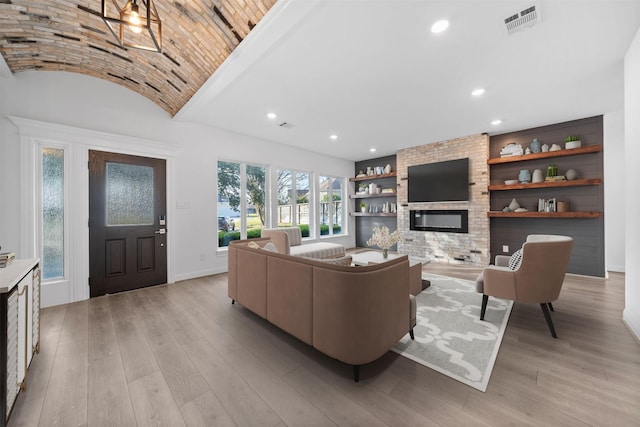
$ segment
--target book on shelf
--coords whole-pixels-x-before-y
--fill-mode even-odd
[[[12,262],[15,257],[15,253],[11,252],[6,252],[4,253],[0,253],[0,268],[4,268],[5,267]]]
[[[5,253],[0,253],[0,261],[5,260],[11,259],[15,258],[15,253],[13,252],[3,252]]]

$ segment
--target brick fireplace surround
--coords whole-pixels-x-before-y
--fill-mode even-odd
[[[398,187],[397,191],[398,207],[397,223],[403,237],[402,241],[398,243],[398,252],[421,257],[430,257],[433,262],[444,262],[483,266],[489,264],[489,219],[487,215],[490,205],[488,190],[489,176],[487,161],[489,150],[489,135],[479,134],[400,150],[397,154]],[[410,166],[469,157],[470,202],[407,203],[407,168]],[[410,230],[410,210],[468,210],[468,233],[451,233]]]

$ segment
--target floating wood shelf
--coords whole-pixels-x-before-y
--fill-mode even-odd
[[[376,198],[385,197],[396,197],[397,193],[395,192],[386,193],[368,194],[361,194],[357,193],[348,197],[352,199]]]
[[[530,154],[519,156],[512,156],[488,159],[486,163],[490,165],[497,164],[508,163],[533,160],[575,155],[601,152],[601,145],[591,145],[574,149],[567,149],[555,151],[543,152]]]
[[[388,178],[397,176],[397,172],[391,172],[387,174],[369,175],[362,177],[355,177],[349,178],[349,181],[352,182],[363,181],[379,179]]]
[[[577,179],[578,180],[534,183],[530,183],[507,185],[503,184],[491,185],[488,186],[489,191],[515,190],[540,188],[561,187],[584,186],[600,185],[602,181],[601,179]]]
[[[512,212],[492,211],[487,212],[488,217],[519,218],[600,218],[603,214],[600,212],[587,212],[583,211],[565,212],[536,212],[532,211],[522,212]]]
[[[353,212],[349,214],[352,216],[364,217],[368,217],[381,216],[386,217],[396,217],[398,213],[367,213],[357,212]]]

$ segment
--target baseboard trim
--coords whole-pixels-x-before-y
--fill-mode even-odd
[[[608,265],[606,269],[608,271],[623,273],[625,273],[625,266],[623,265]]]
[[[228,272],[226,266],[220,267],[212,269],[204,270],[176,275],[173,281],[177,282],[192,279],[209,276]]]
[[[640,344],[640,319],[633,319],[628,309],[625,309],[623,312],[622,321],[636,341]]]

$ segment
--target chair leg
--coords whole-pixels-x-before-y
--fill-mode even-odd
[[[488,300],[488,295],[484,295],[483,293],[482,299],[482,303],[480,316],[480,320],[484,320],[485,313]]]
[[[551,302],[547,303],[550,310],[551,311],[552,311],[553,313],[554,309]]]
[[[545,318],[552,336],[553,338],[557,338],[557,335],[555,330],[547,303],[541,303],[540,305],[542,309]]]
[[[410,336],[412,340],[415,340],[413,328],[411,328],[409,332]]]
[[[354,380],[355,382],[359,382],[360,372],[360,365],[353,365],[353,372]]]

